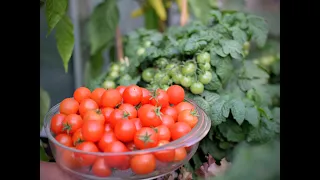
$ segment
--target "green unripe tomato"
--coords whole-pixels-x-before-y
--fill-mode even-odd
[[[204,85],[200,82],[195,82],[194,84],[193,82],[190,88],[190,91],[194,94],[199,94],[203,93],[204,89]]]
[[[116,87],[116,85],[114,81],[108,79],[104,81],[102,85],[103,88],[108,89],[112,89]]]
[[[210,63],[210,54],[208,52],[204,52],[199,54],[198,54],[196,59],[198,64]]]
[[[211,82],[212,78],[212,73],[209,71],[204,71],[206,72],[202,73],[198,76],[199,80],[202,84],[209,84]]]
[[[188,76],[182,76],[181,80],[180,81],[182,82],[180,82],[182,86],[186,87],[186,88],[190,87],[193,82],[193,81],[192,77]]]

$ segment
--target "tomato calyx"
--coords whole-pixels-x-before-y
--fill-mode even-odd
[[[83,141],[84,143],[84,140],[80,138],[79,138],[74,142],[74,146],[76,146],[82,143]]]
[[[157,134],[159,132],[157,127],[151,127]]]
[[[125,111],[124,110],[123,117],[124,119],[128,119],[128,118],[131,114],[129,112]]]
[[[143,141],[145,145],[148,143],[152,143],[153,141],[151,138],[152,134],[148,134],[148,132],[146,132],[145,135],[143,135],[139,136],[139,140]]]
[[[68,124],[70,123],[67,123],[63,124],[63,126],[62,131],[66,131],[68,135],[69,133],[70,135],[70,130],[72,129],[72,125]]]
[[[102,115],[102,113],[101,109],[96,109],[95,112],[100,115],[101,113]]]
[[[139,104],[135,106],[135,109],[138,110],[142,105],[140,102]]]
[[[161,106],[157,106],[159,107],[155,107],[154,111],[155,113],[160,119],[162,122],[162,117]]]
[[[198,112],[194,109],[190,111],[190,114],[193,116],[199,116]]]

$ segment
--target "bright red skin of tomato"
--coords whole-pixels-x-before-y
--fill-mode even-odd
[[[97,158],[92,167],[92,173],[97,176],[100,177],[107,177],[111,175],[112,173],[112,172],[108,166],[105,162],[104,158]]]
[[[170,131],[168,127],[164,125],[161,125],[155,128],[155,129],[158,135],[158,140],[164,140],[169,141],[171,139],[171,135]]]
[[[196,125],[198,121],[198,117],[194,114],[193,113],[192,114],[193,110],[187,109],[182,111],[181,111],[178,116],[178,122],[184,122],[186,123],[192,128]]]
[[[163,108],[168,107],[169,105],[169,98],[166,92],[167,91],[165,91],[161,89],[157,89],[155,93],[154,98],[153,96],[150,103],[155,106],[159,106]]]
[[[91,99],[85,99],[83,100],[82,100],[79,106],[79,112],[82,117],[84,116],[86,112],[90,110],[94,110],[99,108],[98,104],[93,100]]]
[[[178,114],[182,111],[188,109],[192,110],[195,109],[193,105],[191,103],[187,102],[182,102],[173,107],[176,109],[176,110]]]
[[[97,157],[98,156],[92,155],[91,155],[80,153],[75,153],[75,156],[76,158],[82,166],[88,166],[92,165],[95,161]],[[99,152],[99,150],[96,145],[93,142],[87,141],[76,146],[76,149],[87,152]]]
[[[101,98],[103,94],[106,90],[103,88],[95,88],[97,89],[93,90],[90,96],[90,98],[94,100],[100,107],[101,105]]]
[[[172,104],[177,104],[183,101],[185,96],[185,94],[184,90],[181,86],[177,85],[173,85],[171,86],[167,89],[167,93],[169,98],[169,103]]]
[[[136,127],[134,122],[129,120],[122,120],[124,121],[119,121],[115,126],[114,131],[117,138],[118,139],[123,142],[128,142],[132,141],[136,132]]]
[[[79,104],[75,99],[71,98],[67,98],[65,99],[60,103],[59,110],[61,114],[69,115],[70,114],[76,114],[78,112],[79,108]]]
[[[125,144],[127,148],[131,151],[133,151],[137,150],[137,148],[134,143],[135,142],[130,142]]]
[[[82,100],[90,98],[91,92],[88,88],[84,87],[80,87],[76,89],[73,94],[74,99],[80,103],[82,102]]]
[[[171,116],[176,123],[178,116],[177,110],[174,108],[170,106],[169,106],[165,108],[163,108],[161,109],[161,113],[167,115]]]
[[[134,106],[139,104],[141,102],[142,98],[142,91],[140,87],[136,85],[132,85],[128,86],[124,91],[123,94],[123,99],[124,103],[128,103],[134,105]]]
[[[142,149],[152,148],[157,146],[158,142],[158,135],[154,129],[148,127],[144,127],[137,131],[134,137],[134,144],[135,144],[137,148]]]
[[[66,115],[62,114],[56,114],[52,117],[51,121],[50,128],[53,133],[57,135],[57,134],[62,133],[63,125],[63,120],[65,119]]]
[[[90,110],[85,113],[83,117],[83,121],[85,122],[89,120],[99,121],[102,124],[106,123],[105,122],[105,118],[100,109],[96,109],[94,110]]]
[[[104,132],[113,132],[113,129],[112,129],[110,124],[108,123],[106,123],[105,126],[104,130],[106,131]]]
[[[141,88],[142,92],[142,96],[141,105],[148,104],[150,103],[151,96],[151,92],[145,88]]]
[[[54,138],[59,142],[59,143],[64,145],[65,146],[72,147],[72,139],[70,135],[63,133],[58,135]]]
[[[105,118],[105,122],[109,122],[110,115],[113,111],[115,109],[108,107],[101,109],[101,111]]]
[[[128,118],[130,119],[138,117],[137,116],[137,111],[135,107],[135,106],[132,105],[127,103],[123,103],[125,104],[121,104],[118,109],[122,110],[128,113],[129,113],[129,114]]]
[[[164,125],[168,127],[169,128],[175,123],[174,119],[169,115],[167,115],[163,114],[162,116],[161,114],[162,125]]]
[[[130,121],[133,121],[135,125],[136,129],[136,130],[140,130],[142,127],[142,126],[141,122],[139,118],[132,118],[134,119],[130,119]]]
[[[127,155],[112,155],[110,156],[105,156],[105,160],[107,164],[111,167],[118,168],[122,168],[120,169],[126,168],[127,165],[128,167],[130,157]],[[114,153],[119,152],[127,152],[129,151],[127,147],[120,141],[115,141],[108,144],[108,145],[104,150],[104,152]]]
[[[170,162],[174,161],[175,155],[175,150],[173,149],[166,149],[168,150],[159,151],[154,153],[155,157],[160,161],[165,162]],[[157,147],[159,147],[169,143],[169,141],[165,140],[159,140]]]
[[[72,134],[82,127],[83,123],[83,121],[80,115],[75,114],[71,114],[67,116],[66,117],[63,121],[62,124],[63,122],[63,132],[66,132],[68,134]]]
[[[128,114],[124,111],[119,109],[115,109],[110,115],[109,120],[111,127],[114,128],[117,123],[123,120],[127,120],[128,119],[127,116]]]
[[[120,86],[122,85],[119,86],[115,89],[119,91],[122,96],[123,94],[123,93],[126,88],[126,86]]]
[[[171,136],[172,140],[174,140],[178,139],[182,137],[191,131],[191,130],[190,126],[186,123],[182,122],[177,122],[170,128]]]
[[[138,154],[140,155],[135,155],[131,160],[130,162],[132,171],[136,173],[137,174],[146,174],[151,173],[155,170],[156,166],[156,160],[153,154]]]
[[[62,164],[70,169],[74,170],[80,168],[81,166],[81,165],[76,157],[74,152],[69,150],[64,150],[61,152],[61,156],[59,157],[61,164]],[[73,148],[75,149],[75,147],[70,147]]]
[[[185,159],[187,155],[187,152],[185,148],[183,147],[175,149],[175,156],[174,161],[179,162],[177,161],[181,161]]]
[[[101,98],[100,104],[101,102],[101,107],[109,107],[113,108],[115,107],[122,102],[122,97],[119,91],[115,89],[109,89],[105,91]]]
[[[98,142],[100,140],[104,133],[104,125],[103,125],[98,121],[89,120],[85,122],[84,123],[82,127],[82,134],[85,141]]]
[[[149,104],[145,104],[147,105],[143,105],[138,111],[138,115],[140,119],[141,123],[143,127],[154,127],[158,126],[162,124],[162,122],[160,118],[160,113],[157,114],[156,111],[157,111],[157,107],[153,106]]]
[[[84,139],[82,135],[82,129],[81,128],[77,130],[72,136],[72,142],[74,146],[75,146],[85,141],[84,140]]]
[[[114,132],[104,132],[103,136],[101,138],[98,143],[98,146],[101,151],[105,151],[104,150],[107,146],[107,145],[111,143],[111,142],[118,141]]]

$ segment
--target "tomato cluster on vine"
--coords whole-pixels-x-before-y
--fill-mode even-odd
[[[153,91],[134,85],[128,86],[119,86],[114,89],[95,88],[92,92],[87,87],[81,87],[75,90],[72,98],[66,98],[60,104],[59,109],[59,113],[54,115],[51,120],[50,128],[53,135],[60,144],[86,152],[98,152],[117,153],[126,152],[158,147],[165,145],[186,135],[198,123],[198,115],[196,109],[191,103],[184,101],[185,93],[183,88],[178,85],[173,85],[167,88],[167,90],[157,89]],[[158,151],[151,153],[132,155],[113,155],[101,157],[67,151],[63,152],[60,160],[67,166],[72,169],[84,167],[89,167],[91,173],[97,176],[105,177],[110,176],[112,172],[112,168],[123,170],[131,168],[131,170],[137,174],[147,174],[153,172],[156,167],[156,161],[160,161],[164,163],[175,162],[184,160],[188,153],[189,147],[183,147],[175,149],[169,149]]]
[[[145,69],[142,73],[142,79],[146,82],[150,83],[151,88],[156,88],[160,87],[161,88],[166,89],[172,84],[177,84],[189,89],[194,94],[201,94],[204,90],[204,85],[210,83],[212,79],[213,73],[212,75],[212,70],[210,62],[210,54],[207,52],[203,52],[196,55],[193,59],[185,61],[181,61],[174,59],[169,60],[165,58],[159,58],[155,63],[156,68],[149,68]]]

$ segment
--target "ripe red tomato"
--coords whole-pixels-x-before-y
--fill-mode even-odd
[[[160,118],[160,114],[161,115],[159,107],[156,107],[149,104],[144,104],[138,111],[138,116],[140,119],[141,123],[143,127],[154,127],[158,126],[162,124],[162,122]]]
[[[104,130],[106,131],[104,132],[113,132],[113,129],[112,129],[110,124],[108,123],[106,123],[105,126]]]
[[[140,88],[142,92],[142,94],[141,105],[148,104],[150,103],[151,95],[150,91],[145,88]]]
[[[84,139],[82,135],[82,129],[81,128],[77,130],[72,136],[72,144],[75,146],[85,141],[84,140]]]
[[[154,153],[155,157],[160,161],[165,162],[172,162],[174,160],[175,156],[175,150],[173,149],[166,149],[168,150],[159,151]],[[159,147],[169,143],[169,141],[165,140],[160,140],[158,143],[157,147]]]
[[[81,167],[81,165],[78,160],[77,160],[73,151],[67,150],[63,150],[61,154],[61,157],[59,157],[60,161],[61,164],[66,167],[72,170],[75,170]],[[76,147],[72,147],[70,148],[74,148]]]
[[[175,123],[174,119],[169,115],[167,115],[163,114],[162,116],[161,114],[162,125],[164,125],[168,127],[169,128]]]
[[[178,139],[183,136],[190,132],[191,130],[190,126],[184,122],[177,122],[170,128],[171,136],[172,140],[174,140]]]
[[[155,106],[159,106],[163,108],[168,107],[169,105],[169,99],[168,95],[165,91],[161,89],[157,89],[153,95],[152,96],[151,102],[150,103]]]
[[[115,89],[110,89],[106,90],[103,94],[101,98],[101,101],[100,102],[102,107],[109,107],[113,108],[120,104],[122,100],[122,97],[119,91]]]
[[[119,121],[115,126],[114,131],[117,138],[118,139],[123,142],[129,142],[133,140],[136,132],[136,127],[134,122],[129,120],[122,120],[124,121]]]
[[[107,163],[110,167],[119,168],[124,168],[128,165],[130,161],[129,162],[130,157],[127,155],[112,155],[108,156],[105,156],[105,159]],[[129,151],[127,147],[120,141],[114,141],[107,145],[107,146],[104,150],[104,152],[114,153],[127,152]]]
[[[142,175],[143,174],[147,174],[151,173],[155,170],[156,166],[156,160],[153,154],[138,154],[140,155],[135,155],[131,160],[130,162],[130,166],[132,170],[134,173]]]
[[[134,142],[131,141],[131,142],[125,144],[127,148],[131,151],[133,151],[137,150],[137,148],[134,143]]]
[[[53,133],[57,135],[57,134],[61,133],[63,129],[63,125],[62,123],[66,116],[67,115],[61,114],[56,114],[52,117],[51,121],[50,128]]]
[[[77,152],[75,155],[76,158],[82,166],[89,166],[93,164],[97,157],[98,156],[86,154]],[[76,148],[77,149],[86,152],[99,152],[99,150],[96,145],[93,142],[87,141],[77,145]]]
[[[90,96],[91,99],[95,101],[98,105],[99,106],[101,106],[101,98],[103,94],[106,90],[103,88],[97,88],[93,91],[92,92]]]
[[[123,120],[127,120],[129,115],[129,114],[124,111],[119,109],[115,109],[110,115],[109,120],[111,127],[114,128],[117,123]]]
[[[112,173],[112,172],[108,166],[105,162],[105,159],[103,158],[97,158],[92,167],[92,172],[95,176],[102,177],[107,177],[111,175]]]
[[[126,103],[122,104],[119,106],[119,109],[124,111],[128,113],[129,113],[129,114],[128,118],[130,119],[138,117],[137,116],[137,111],[136,109],[133,105]]]
[[[163,108],[161,109],[161,113],[167,115],[171,116],[176,123],[178,115],[178,114],[176,109],[170,106],[169,106],[165,108]]]
[[[137,131],[134,137],[134,144],[135,144],[137,148],[142,149],[152,148],[157,146],[158,140],[158,135],[155,130],[149,127],[142,127],[141,129]]]
[[[175,161],[178,162],[176,161],[181,161],[185,159],[187,155],[187,153],[184,147],[179,148],[175,149],[175,154],[174,161]]]
[[[60,113],[67,115],[72,114],[76,114],[78,112],[79,108],[79,104],[75,99],[71,98],[67,98],[63,100],[60,104],[59,109]]]
[[[173,85],[171,86],[167,89],[167,93],[169,98],[169,103],[172,104],[177,104],[183,101],[185,96],[185,94],[184,90],[181,86],[177,85]]]
[[[104,125],[105,121],[105,118],[100,109],[95,109],[93,110],[89,110],[85,113],[83,117],[83,121],[85,122],[89,120],[98,121],[102,124]]]
[[[128,103],[134,105],[134,106],[139,104],[141,102],[142,98],[142,91],[140,87],[136,85],[132,85],[128,86],[124,91],[123,94],[123,99],[124,103]]]
[[[103,114],[105,118],[105,122],[109,122],[109,119],[110,115],[114,109],[109,107],[107,107],[102,109],[101,108],[102,114]]]
[[[82,100],[90,98],[91,92],[88,88],[84,87],[80,87],[75,90],[73,95],[74,99],[80,103],[81,103]]]
[[[88,120],[83,123],[82,130],[82,134],[85,141],[98,142],[100,140],[104,133],[104,126],[102,123],[98,121]]]
[[[67,134],[72,134],[82,127],[83,121],[80,115],[74,114],[70,114],[63,120],[62,125],[63,123],[63,132],[67,132]]]
[[[82,100],[79,106],[79,112],[82,117],[84,116],[86,112],[90,110],[94,110],[99,108],[98,104],[93,100],[91,99],[85,99],[83,100]]]
[[[191,103],[187,102],[182,102],[173,107],[176,109],[176,110],[178,114],[182,111],[187,109],[191,109],[191,110],[195,109],[193,105]]]
[[[130,121],[134,122],[136,129],[136,130],[140,130],[142,127],[142,126],[141,122],[139,118],[132,118],[134,119],[130,119]]]
[[[67,134],[61,133],[63,134],[58,134],[55,138],[59,143],[65,146],[72,147],[72,140],[71,136],[70,136]]]
[[[104,132],[103,136],[101,138],[98,143],[98,146],[101,151],[105,151],[104,150],[107,146],[107,145],[111,143],[111,142],[118,141],[114,132]]]
[[[170,131],[168,127],[164,125],[160,125],[159,127],[158,125],[155,129],[156,133],[157,131],[158,136],[158,140],[165,140],[169,141],[171,139],[171,135]]]
[[[184,122],[186,123],[192,128],[196,125],[198,121],[197,112],[194,110],[187,109],[182,111],[181,111],[178,116],[178,122]]]
[[[123,86],[121,85],[119,86],[115,89],[119,91],[122,96],[123,94],[123,93],[126,88],[126,86]]]

